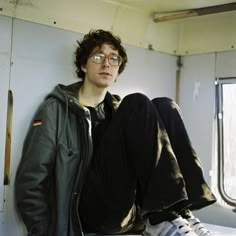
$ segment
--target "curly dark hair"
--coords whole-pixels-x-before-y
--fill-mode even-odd
[[[76,68],[76,73],[78,77],[84,80],[86,74],[82,71],[81,67],[85,65],[87,62],[88,58],[93,50],[97,47],[100,47],[105,43],[109,44],[113,46],[115,50],[117,50],[119,54],[122,58],[122,62],[120,66],[119,67],[118,74],[122,73],[125,67],[128,60],[125,48],[121,45],[121,39],[118,37],[113,35],[111,32],[100,29],[98,30],[90,30],[88,34],[85,35],[81,41],[77,41],[78,45],[78,46],[75,52],[76,57],[75,62]]]

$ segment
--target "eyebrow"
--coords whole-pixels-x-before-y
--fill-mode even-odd
[[[93,51],[95,52],[91,54],[94,55],[98,53],[100,53],[106,55],[113,55],[120,56],[119,53],[117,53],[113,52],[109,54],[105,54],[103,51],[99,50],[97,51]]]

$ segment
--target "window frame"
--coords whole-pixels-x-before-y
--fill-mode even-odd
[[[219,193],[223,200],[229,205],[235,207],[236,205],[236,198],[233,198],[226,193],[224,185],[224,141],[223,112],[223,85],[226,84],[236,84],[236,77],[223,77],[217,79],[215,84],[216,86],[216,107],[217,127],[217,147],[218,153],[217,157],[218,163],[218,187]]]

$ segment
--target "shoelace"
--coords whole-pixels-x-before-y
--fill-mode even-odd
[[[190,226],[198,236],[209,236],[211,235],[210,231],[206,228],[205,227],[200,221],[199,219],[194,217],[195,218],[192,218],[188,220],[190,224]]]
[[[187,226],[179,226],[178,229],[179,227],[179,232],[182,234],[186,234],[186,235],[194,231],[189,227]]]
[[[185,234],[187,235],[193,232],[194,232],[189,223],[186,219],[181,218],[181,220],[177,219],[177,220],[172,221],[173,224],[178,227],[179,231],[181,234]]]

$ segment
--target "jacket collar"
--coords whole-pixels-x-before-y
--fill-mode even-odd
[[[78,99],[79,95],[79,91],[83,83],[84,82],[80,81],[75,83],[74,83],[67,86],[60,84],[56,87],[65,95],[63,96],[68,96],[74,100],[75,99],[78,103],[79,101]],[[107,92],[107,93],[104,100],[108,105],[108,106],[112,108],[112,110],[116,110],[118,107],[120,103],[121,99],[118,95],[112,95],[111,93]]]

